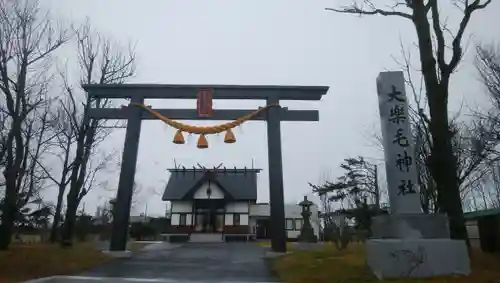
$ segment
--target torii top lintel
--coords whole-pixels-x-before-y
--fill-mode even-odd
[[[326,94],[329,88],[326,86],[290,86],[268,85],[251,85],[247,86],[241,85],[178,85],[156,84],[87,84],[82,86],[89,96],[99,98],[131,98],[135,96],[140,96],[146,99],[197,99],[197,92],[201,89],[213,89],[213,99],[218,99],[265,100],[270,98],[280,100],[320,100],[322,96]]]

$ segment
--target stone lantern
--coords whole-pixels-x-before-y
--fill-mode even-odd
[[[317,240],[312,227],[311,225],[310,218],[311,215],[310,208],[314,203],[308,200],[306,196],[304,196],[304,200],[299,203],[302,209],[301,215],[303,219],[303,223],[298,240],[301,242],[316,242]]]

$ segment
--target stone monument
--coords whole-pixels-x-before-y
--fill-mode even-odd
[[[408,105],[403,72],[381,72],[377,79],[377,88],[379,104],[390,206],[390,214],[377,216],[372,219],[372,238],[366,241],[367,257],[367,263],[378,278],[413,277],[428,277],[457,274],[466,275],[470,273],[470,264],[465,241],[450,239],[447,216],[438,214],[424,214],[421,209],[416,167],[414,157],[413,144],[408,113]]]
[[[308,200],[306,196],[304,196],[304,200],[299,203],[302,209],[301,215],[303,219],[303,223],[298,240],[301,242],[316,242],[317,240],[312,227],[310,220],[311,212],[310,213],[310,208],[314,203]]]

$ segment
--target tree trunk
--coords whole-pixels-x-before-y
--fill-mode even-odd
[[[437,186],[438,197],[437,198],[440,210],[446,213],[449,218],[450,230],[451,239],[457,239],[466,240],[468,246],[470,245],[463,215],[463,210],[457,173],[457,165],[451,142],[451,136],[448,123],[447,94],[448,88],[446,80],[430,88],[432,95],[429,95],[429,107],[431,118],[430,127],[432,134],[433,145],[431,149],[431,165],[432,174]]]
[[[50,241],[51,243],[55,243],[57,241],[60,221],[61,216],[62,206],[64,194],[64,189],[61,189],[61,187],[59,187],[57,202],[57,203],[54,216],[53,224],[51,228]]]
[[[69,247],[73,246],[73,232],[75,228],[76,216],[76,212],[78,209],[78,203],[77,199],[78,190],[72,186],[71,186],[70,190],[67,197],[66,196],[66,201],[68,206],[66,210],[66,215],[62,231],[61,238],[61,245],[64,249],[64,247]]]
[[[4,174],[6,181],[5,192],[4,205],[2,213],[2,222],[0,226],[0,250],[7,250],[11,242],[13,232],[15,216],[17,209],[17,200],[16,187],[17,171],[13,168],[5,170]]]
[[[427,9],[422,2],[416,2],[414,10],[413,21],[417,32],[419,53],[420,57],[422,73],[425,84],[426,95],[428,100],[430,115],[431,117],[429,126],[432,138],[431,155],[431,174],[436,184],[438,197],[437,199],[439,210],[446,213],[449,218],[450,230],[451,238],[466,240],[467,244],[469,245],[463,214],[457,172],[457,166],[451,142],[451,134],[449,130],[448,111],[448,101],[449,79],[450,73],[444,73],[446,66],[443,66],[438,70],[432,43],[434,39],[431,34],[431,28],[427,14]],[[440,77],[437,76],[439,71]]]

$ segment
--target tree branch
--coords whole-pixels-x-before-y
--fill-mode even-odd
[[[358,3],[354,3],[350,6],[342,7],[341,9],[331,8],[325,8],[325,10],[330,11],[341,13],[349,14],[368,15],[396,16],[401,17],[412,20],[413,16],[409,14],[399,11],[391,10],[393,11],[384,10],[377,8],[369,1],[363,1],[369,6],[369,10],[366,10],[360,7]]]
[[[483,9],[487,7],[493,0],[486,0],[483,4],[481,0],[474,0],[469,5],[469,0],[466,0],[465,3],[464,15],[460,23],[458,31],[456,36],[452,42],[452,58],[448,65],[447,72],[452,73],[455,69],[460,61],[462,57],[463,53],[461,46],[462,39],[466,28],[469,22],[474,11]]]

